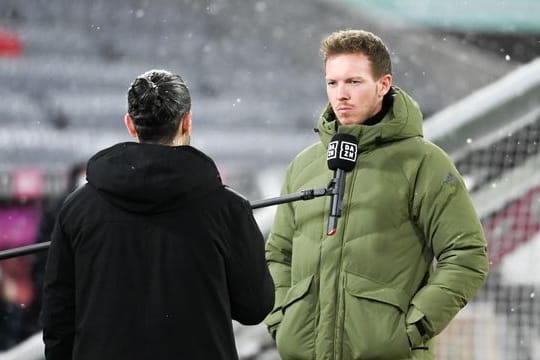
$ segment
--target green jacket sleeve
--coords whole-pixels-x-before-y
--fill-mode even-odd
[[[488,261],[485,238],[482,227],[462,178],[446,154],[435,146],[427,155],[420,166],[413,187],[412,214],[435,258],[435,268],[426,285],[419,290],[412,299],[407,321],[410,325],[420,320],[426,332],[425,337],[429,338],[440,333],[457,313],[475,294],[483,284],[488,272]]]
[[[292,203],[286,203],[278,206],[273,226],[266,244],[266,260],[274,282],[275,290],[275,304],[273,309],[264,321],[268,329],[273,338],[282,319],[282,306],[287,292],[291,286],[291,266],[292,240],[295,227],[293,209]],[[282,189],[282,194],[288,194],[292,192],[290,188],[290,175],[291,169],[289,168],[284,185]]]

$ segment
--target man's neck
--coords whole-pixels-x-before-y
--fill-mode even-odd
[[[382,101],[381,110],[371,117],[365,120],[365,121],[361,124],[370,126],[379,123],[385,116],[393,105],[393,98],[390,90],[384,97]]]

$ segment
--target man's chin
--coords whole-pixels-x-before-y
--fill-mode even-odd
[[[343,125],[355,125],[360,124],[365,120],[361,120],[357,117],[347,116],[343,116],[339,117],[339,115],[337,118],[340,124]]]

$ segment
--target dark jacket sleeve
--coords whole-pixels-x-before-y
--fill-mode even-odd
[[[226,259],[226,265],[231,306],[232,318],[245,325],[254,325],[260,323],[271,310],[274,304],[274,289],[273,282],[266,264],[264,254],[264,239],[253,216],[249,203],[243,199],[235,208],[230,244],[229,254]]]
[[[71,359],[74,339],[75,293],[73,252],[69,240],[64,232],[60,218],[56,221],[51,240],[51,245],[48,253],[44,283],[44,296],[41,317],[43,328],[43,338],[45,345],[45,355],[47,360],[58,360]]]

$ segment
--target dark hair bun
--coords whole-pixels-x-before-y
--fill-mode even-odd
[[[135,80],[131,86],[131,89],[133,92],[139,99],[137,106],[136,112],[141,113],[157,113],[162,104],[162,101],[159,95],[159,87],[154,82],[149,79],[145,77],[140,77]]]

